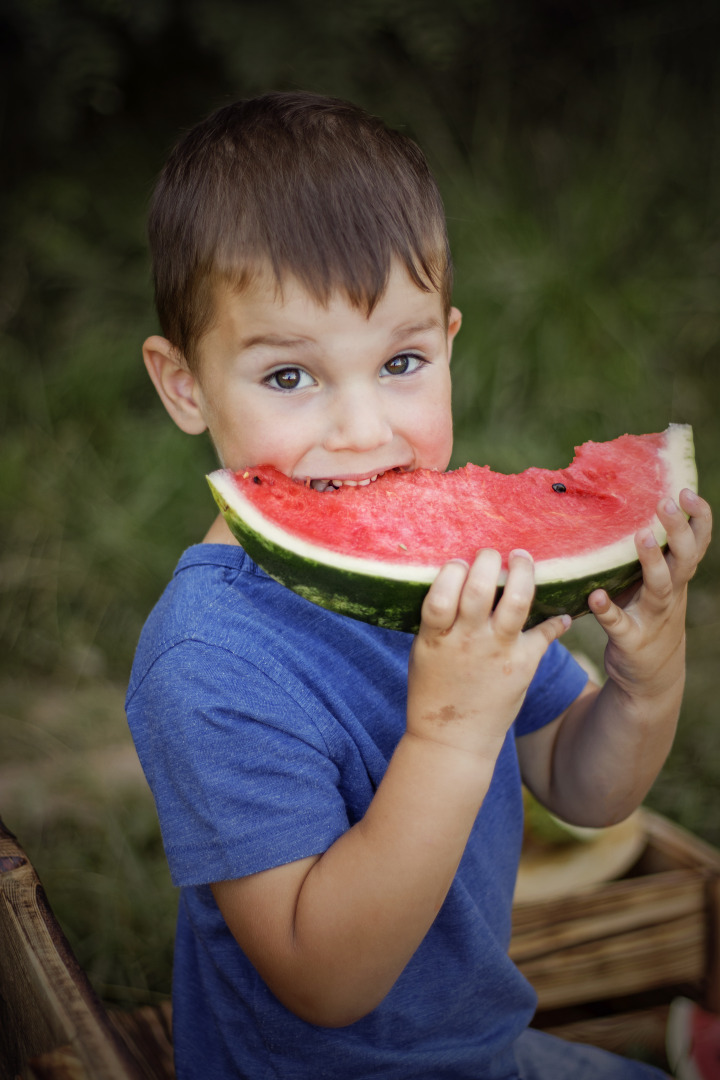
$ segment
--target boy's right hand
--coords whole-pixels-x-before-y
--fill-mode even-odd
[[[493,607],[501,566],[499,552],[487,549],[480,551],[471,567],[459,559],[445,564],[432,585],[423,604],[421,625],[411,652],[409,669],[407,733],[450,746],[494,761],[521,706],[531,680],[548,645],[571,626],[570,616],[555,616],[523,633],[534,594],[534,564],[527,552],[511,552],[506,585],[497,606]]]

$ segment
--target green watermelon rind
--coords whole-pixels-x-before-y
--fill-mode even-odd
[[[390,629],[415,633],[419,627],[422,602],[440,566],[416,566],[400,563],[390,564],[343,555],[307,542],[266,521],[256,507],[243,496],[230,471],[220,469],[207,476],[215,500],[235,538],[254,561],[273,578],[311,602],[335,612]],[[527,628],[554,614],[570,614],[574,619],[588,612],[588,596],[599,587],[614,597],[640,580],[642,573],[635,548],[633,533],[604,547],[585,554],[536,562],[536,590]],[[668,484],[664,495],[676,498],[685,486],[697,491],[697,479],[691,426],[674,424],[667,429],[664,455],[668,470]],[[651,526],[659,543],[664,546],[667,536],[656,516]],[[502,577],[497,599],[502,593]]]

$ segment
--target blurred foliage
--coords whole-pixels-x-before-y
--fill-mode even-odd
[[[218,104],[270,88],[306,88],[353,98],[418,138],[428,154],[445,196],[456,264],[456,300],[466,320],[455,350],[456,465],[471,459],[504,470],[566,464],[578,442],[664,428],[673,419],[695,427],[703,491],[719,506],[718,273],[720,268],[718,7],[714,2],[563,0],[368,0],[280,0],[272,5],[256,0],[5,0],[0,9],[0,358],[2,441],[0,471],[1,669],[19,676],[126,678],[138,630],[183,548],[202,534],[212,511],[202,474],[214,463],[206,442],[181,436],[162,413],[140,361],[140,342],[155,329],[144,235],[145,208],[155,175],[177,134]],[[676,808],[684,781],[698,769],[696,747],[710,748],[717,680],[706,642],[718,640],[718,559],[712,551],[693,588],[690,619],[691,669],[687,714],[708,725],[701,739],[694,718],[676,753],[678,769],[656,795]],[[701,809],[678,810],[694,828]],[[720,824],[707,827],[720,841]]]
[[[123,713],[124,687],[100,679],[86,680],[82,686],[69,688],[54,680],[4,679],[0,679],[0,813],[34,861],[58,918],[71,941],[79,961],[104,999],[123,1006],[150,1003],[169,994],[177,895],[172,886],[162,846],[154,804],[137,759]]]

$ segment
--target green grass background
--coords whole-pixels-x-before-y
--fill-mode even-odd
[[[7,0],[0,13],[2,124],[0,235],[0,588],[0,812],[34,857],[72,942],[103,996],[126,1003],[152,999],[168,991],[175,899],[167,877],[151,800],[134,766],[122,709],[123,690],[140,626],[183,549],[202,534],[213,512],[203,475],[214,463],[206,441],[181,435],[165,416],[140,363],[141,340],[155,328],[144,236],[145,208],[154,177],[177,133],[220,103],[264,89],[302,87],[354,98],[419,139],[430,158],[445,197],[456,267],[456,301],[465,317],[454,355],[456,466],[470,460],[504,471],[567,464],[577,443],[663,429],[672,420],[694,425],[702,493],[720,506],[719,362],[720,176],[718,43],[720,14],[715,3],[450,0],[441,5],[422,0],[286,0],[273,4],[210,0],[202,5],[156,0]],[[720,600],[717,551],[713,547],[691,587],[688,627],[689,679],[680,729],[673,754],[647,802],[720,845],[720,741],[717,737]],[[574,645],[601,663],[603,637],[589,617],[573,629]]]

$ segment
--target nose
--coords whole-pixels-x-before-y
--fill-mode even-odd
[[[335,452],[345,450],[359,452],[365,452],[387,444],[393,440],[393,430],[392,425],[381,400],[381,395],[365,387],[361,390],[349,391],[337,396],[329,411],[329,422],[325,443],[326,449]]]

